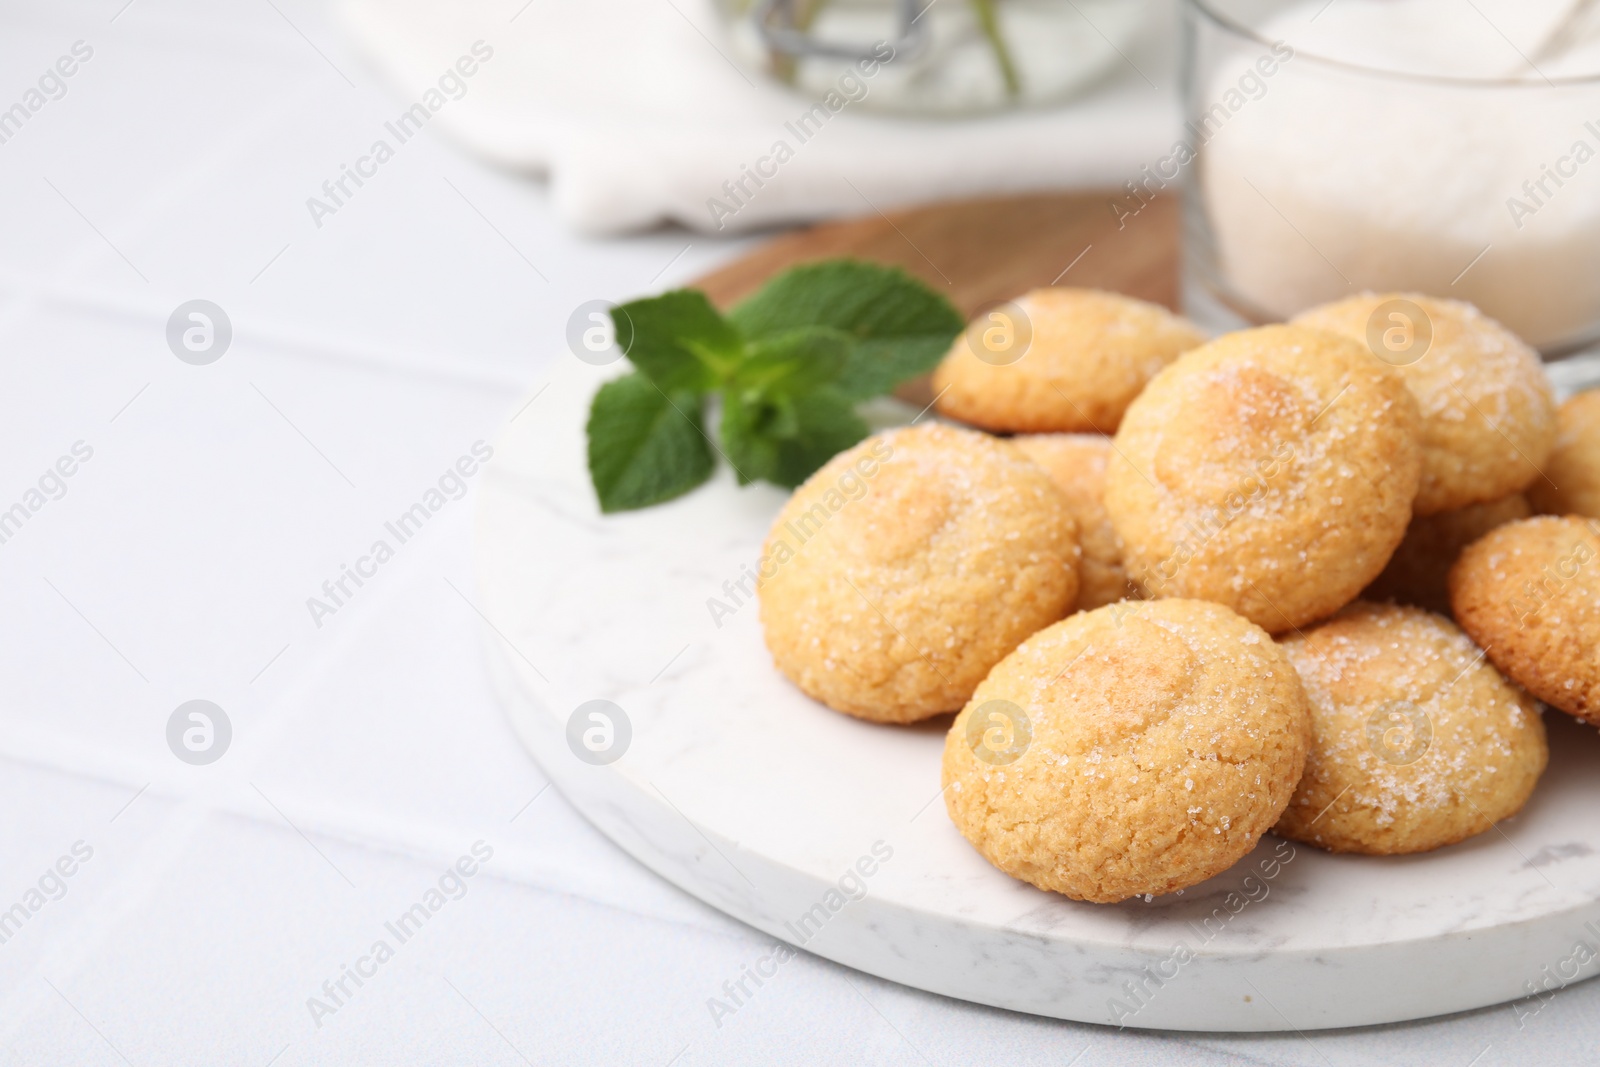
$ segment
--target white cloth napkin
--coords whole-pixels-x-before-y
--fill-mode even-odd
[[[731,232],[954,197],[1042,190],[1117,186],[1167,151],[1179,125],[1170,0],[1153,4],[1150,24],[1105,77],[1064,106],[960,120],[900,118],[846,106],[803,145],[785,130],[814,101],[737,67],[707,0],[342,0],[340,17],[358,46],[405,98],[423,104],[427,120],[395,127],[404,134],[426,124],[500,165],[548,177],[557,211],[571,226],[589,233],[619,233],[673,221],[700,230]],[[723,186],[768,155],[780,137],[798,147],[759,189],[750,183],[732,215],[708,205],[713,198],[735,207]]]

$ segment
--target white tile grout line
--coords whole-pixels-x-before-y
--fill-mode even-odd
[[[199,186],[205,178],[243,153],[259,136],[277,122],[286,121],[296,108],[310,101],[312,94],[308,90],[256,113],[254,120],[237,125],[184,172],[188,177],[163,185],[163,191],[147,198],[114,227],[120,240],[129,244],[157,224],[172,204]],[[63,258],[53,264],[49,278],[39,281],[11,274],[6,278],[12,303],[0,310],[0,338],[11,331],[29,314],[37,313],[42,305],[52,301],[70,306],[100,308],[94,300],[73,296],[70,289],[52,281],[80,274],[105,257],[96,240],[81,235]],[[152,316],[142,310],[132,316],[148,322]]]
[[[52,972],[60,979],[75,971],[94,948],[112,932],[114,922],[162,886],[161,875],[180,859],[186,847],[213,813],[234,808],[227,795],[229,789],[237,792],[254,777],[253,771],[264,759],[280,751],[276,742],[301,716],[317,687],[325,682],[347,654],[405,587],[405,570],[415,571],[429,558],[440,553],[447,523],[430,523],[421,533],[430,542],[426,550],[412,554],[384,587],[354,606],[354,614],[324,640],[317,652],[258,719],[254,743],[219,765],[227,777],[213,776],[189,795],[178,799],[175,809],[153,835],[158,847],[140,857],[111,881],[102,892],[117,901],[110,918],[98,915],[87,922],[88,930],[74,938],[72,951],[51,954]],[[21,994],[31,1009],[37,997],[26,990],[42,984],[30,981],[17,988],[23,991],[0,1003],[0,1046],[17,1024],[7,1023],[13,998]],[[315,859],[307,852],[309,877],[325,877]],[[271,820],[260,810],[253,817],[262,823]],[[338,892],[351,891],[339,885]]]
[[[235,333],[235,341],[260,343],[289,352],[405,371],[421,377],[439,378],[521,393],[533,377],[501,372],[462,360],[458,354],[426,350],[396,351],[392,346],[308,335],[279,324],[269,324],[264,331]],[[66,282],[107,258],[97,240],[84,236],[63,259],[51,265],[48,278],[40,282],[0,265],[0,285],[7,287],[16,304],[0,311],[0,334],[40,304],[121,317],[155,329],[164,325],[166,312],[147,301],[135,301],[113,289]],[[181,172],[178,180],[166,183],[110,226],[120,245],[134,245],[162,222],[190,193],[206,184],[274,128],[296,118],[305,105],[324,96],[325,90],[319,86],[288,95],[278,106],[261,109]],[[552,343],[551,354],[556,354],[559,345]]]
[[[244,159],[278,127],[288,124],[307,106],[322,95],[322,90],[305,89],[278,101],[274,105],[258,109],[242,121],[230,124],[224,134],[214,140],[204,140],[205,149],[114,222],[102,220],[113,229],[119,247],[133,246],[153,231],[191,196],[219,176],[231,165]],[[83,240],[59,263],[41,288],[49,288],[54,280],[80,276],[104,256],[97,241]]]
[[[114,223],[107,223],[114,231],[118,247],[133,246],[157,227],[192,194],[242,158],[274,130],[300,117],[305,107],[326,95],[324,87],[302,89],[273,106],[257,110],[247,121],[231,126],[227,135],[212,143],[206,152]],[[0,317],[1,332],[40,303],[115,315],[160,330],[167,314],[147,301],[134,301],[114,291],[88,292],[75,279],[107,257],[98,239],[84,235],[64,258],[53,265],[46,280],[37,281],[0,268],[0,275],[18,304]],[[277,325],[269,325],[264,331],[235,333],[235,343],[252,341],[299,354],[315,355],[390,369],[398,367],[414,374],[520,392],[528,386],[530,377],[497,372],[442,352],[418,351],[395,353],[394,348],[320,339]]]
[[[274,105],[256,110],[246,122],[232,125],[224,137],[207,142],[208,149],[179,173],[178,180],[164,183],[155,194],[146,198],[115,226],[119,239],[132,243],[155,226],[188,195],[242,157],[265,134],[296,117],[305,106],[324,95],[324,86],[289,94]],[[42,285],[20,278],[0,311],[0,333],[43,303],[81,310],[87,309],[159,328],[163,317],[145,307],[114,298],[99,299],[46,282]],[[275,331],[252,338],[247,334],[243,339],[291,355],[322,355],[384,370],[398,369],[392,356],[340,347]],[[400,368],[432,377],[504,391],[522,392],[529,384],[524,377],[489,373],[462,373],[461,365],[421,358],[413,365]],[[55,267],[53,273],[61,278],[104,257],[96,242],[85,237]]]
[[[275,818],[267,819],[243,807],[177,801],[166,822],[149,836],[140,859],[98,890],[91,908],[64,925],[26,974],[9,983],[12,989],[0,1002],[0,1045],[9,1045],[41,1006],[50,1002],[49,988],[34,979],[45,978],[66,985],[151,897],[172,887],[165,873],[188,856],[189,843],[218,816],[234,817],[292,838],[294,831]],[[542,850],[481,833],[496,849],[495,859],[482,873],[510,887],[576,899],[640,919],[723,939],[750,938],[748,928],[654,874],[595,830],[598,846],[615,852],[620,862],[637,866],[640,874],[686,905],[687,914],[642,905],[637,897],[619,888],[614,878],[593,874],[586,864],[563,865],[546,862]],[[348,848],[387,855],[412,864],[449,865],[459,856],[475,832],[446,824],[427,824],[427,841],[419,843],[415,834],[416,820],[370,820],[354,809],[336,809],[345,818],[340,822],[311,819],[292,803],[288,813],[294,824]],[[349,892],[339,885],[330,892]],[[365,828],[352,829],[365,820]]]
[[[480,828],[452,822],[387,816],[368,807],[305,798],[303,794],[274,788],[272,798],[289,818],[289,825],[259,802],[251,804],[254,793],[246,789],[201,806],[210,815],[225,816],[293,837],[295,826],[343,847],[381,852],[415,862],[448,864],[456,858],[472,837],[482,837],[497,849],[494,870],[506,883],[577,895],[627,909],[627,897],[607,890],[614,888],[605,878],[586,878],[588,870],[544,862],[547,853],[534,844],[523,845],[504,836],[505,820],[498,811]],[[119,777],[84,772],[55,759],[44,759],[0,749],[0,760],[132,793],[139,787],[130,784],[140,771]],[[193,800],[151,786],[139,803],[151,800],[181,807]],[[594,840],[629,863],[638,863],[596,829]],[[502,846],[519,857],[510,867],[499,861]],[[305,870],[315,877],[318,861],[308,852]],[[524,820],[535,817],[537,806],[522,815]],[[650,881],[672,884],[650,872]],[[339,888],[331,874],[327,876],[333,890]],[[520,746],[508,732],[507,743]],[[574,808],[574,813],[587,827],[588,823]]]
[[[461,508],[442,522],[431,523],[418,535],[424,540],[377,595],[363,598],[331,624],[341,630],[315,651],[259,719],[251,747],[255,757],[241,766],[237,758],[227,767],[228,779],[216,779],[186,795],[174,795],[175,773],[153,779],[149,765],[120,756],[114,748],[99,746],[86,748],[82,740],[42,730],[12,727],[0,735],[0,757],[132,790],[150,783],[146,797],[165,798],[178,806],[168,820],[184,843],[200,829],[205,816],[222,812],[266,825],[277,825],[278,817],[249,802],[247,787],[257,766],[282,752],[278,740],[306,715],[311,697],[346,659],[349,651],[380,621],[393,615],[393,602],[405,596],[412,583],[432,583],[450,558],[449,548],[461,540],[461,525],[472,523],[472,507],[464,500]],[[407,835],[415,820],[390,819],[347,806],[296,802],[293,793],[273,793],[295,825],[352,846],[378,849],[418,859],[447,861],[455,856],[460,829],[441,824],[429,829],[427,844]],[[588,880],[578,872],[531,863],[523,880],[536,888],[578,895],[618,908],[639,912],[603,880]],[[485,697],[499,711],[485,679]],[[123,875],[132,880],[140,876],[140,866]],[[177,854],[159,853],[173,863]],[[308,863],[321,867],[308,851]],[[200,817],[180,815],[193,809]],[[508,731],[508,744],[517,744]]]
[[[325,88],[305,89],[273,106],[259,110],[247,121],[236,125],[199,158],[113,226],[119,246],[136,244],[193,193],[241,158],[274,129],[297,118],[305,106],[324,96]],[[399,369],[413,375],[520,393],[527,388],[532,376],[503,373],[442,353],[412,351],[397,353],[391,348],[330,341],[295,332],[292,328],[270,325],[264,330],[235,332],[234,343],[255,343],[296,355],[328,358],[385,370]],[[85,237],[54,267],[45,281],[38,282],[7,272],[6,280],[16,304],[0,314],[0,333],[42,304],[115,316],[159,330],[164,326],[166,313],[112,291],[88,292],[81,285],[65,283],[106,257],[97,240]]]
[[[526,374],[501,372],[483,363],[419,351],[406,352],[326,340],[273,327],[242,330],[236,321],[232,346],[255,346],[278,354],[310,360],[324,360],[362,369],[401,373],[416,379],[520,394],[528,388],[541,372],[532,366]],[[92,314],[107,319],[139,324],[158,336],[166,318],[144,306],[106,294],[89,296],[64,290],[38,288],[26,298],[33,304],[0,312],[0,335],[23,313],[47,308]],[[558,338],[551,341],[551,358],[561,355]]]
[[[11,1047],[18,1032],[53,995],[41,979],[48,976],[58,984],[67,985],[105,941],[150,897],[171,887],[161,877],[178,859],[206,816],[201,808],[181,804],[152,837],[150,844],[131,865],[125,867],[99,890],[98,907],[61,930],[48,953],[41,953],[25,976],[14,982],[0,1005],[0,1046]]]
[[[699,924],[680,915],[641,906],[636,896],[619,889],[613,877],[593,874],[587,863],[551,863],[545,849],[506,838],[501,832],[440,821],[387,817],[358,806],[294,799],[296,794],[285,792],[275,798],[288,820],[264,813],[240,794],[240,804],[228,798],[208,803],[161,794],[145,798],[173,805],[166,822],[149,836],[165,842],[158,852],[167,866],[178,861],[187,842],[211,819],[226,816],[290,839],[298,828],[342,847],[387,855],[409,863],[448,865],[457,858],[470,840],[480,836],[496,848],[496,860],[484,871],[507,885],[573,897],[643,918],[725,936],[729,927],[740,925],[659,877],[595,829],[593,842],[637,870],[654,885],[664,886],[710,920]],[[0,759],[104,786],[133,789],[127,782],[84,773],[56,762],[27,758],[0,750]],[[125,882],[143,885],[143,864],[123,869],[122,875],[96,891],[100,898],[120,895]],[[62,965],[52,945],[50,973],[62,979],[74,972]],[[319,862],[307,853],[306,878],[318,878]],[[0,1036],[9,1010],[9,1003],[0,1000]],[[347,892],[326,874],[332,893]],[[119,920],[129,909],[118,909]]]

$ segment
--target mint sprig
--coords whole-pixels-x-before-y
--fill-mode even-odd
[[[604,384],[592,400],[588,424],[590,474],[604,512],[649,506],[681,495],[709,478],[715,463],[704,433],[699,399],[692,393],[681,393],[675,400],[643,373],[632,373]]]
[[[948,300],[902,270],[853,260],[828,260],[784,272],[723,317],[698,290],[680,290],[623,304],[611,312],[618,342],[635,371],[604,385],[592,401],[588,426],[588,467],[603,513],[647,507],[682,495],[707,480],[716,466],[706,419],[707,404],[718,399],[717,446],[734,468],[740,484],[763,480],[794,488],[835,454],[862,440],[870,432],[854,405],[934,368],[965,324]]]

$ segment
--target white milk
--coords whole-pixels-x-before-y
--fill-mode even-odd
[[[1270,317],[1282,317],[1362,289],[1404,289],[1471,301],[1539,347],[1557,346],[1590,334],[1600,322],[1600,82],[1553,88],[1527,63],[1572,0],[1475,0],[1482,16],[1465,0],[1333,0],[1290,6],[1261,30],[1263,37],[1287,42],[1297,52],[1266,84],[1265,92],[1233,112],[1200,151],[1202,194],[1224,283],[1237,298]],[[1600,40],[1592,33],[1575,48],[1537,65],[1551,79],[1600,72]],[[1221,60],[1210,83],[1217,101],[1266,48],[1250,42]],[[1466,86],[1385,76],[1325,63],[1313,57],[1438,77],[1519,79],[1516,85]]]

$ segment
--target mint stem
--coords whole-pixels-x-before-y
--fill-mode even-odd
[[[792,29],[802,34],[807,33],[829,0],[799,0]],[[782,54],[774,51],[769,55],[774,74],[782,81],[791,85],[795,84],[798,73],[799,57]]]
[[[1020,81],[1009,50],[1001,34],[998,16],[994,0],[970,0],[981,28],[993,51],[1009,97],[1016,98],[1021,92]]]

